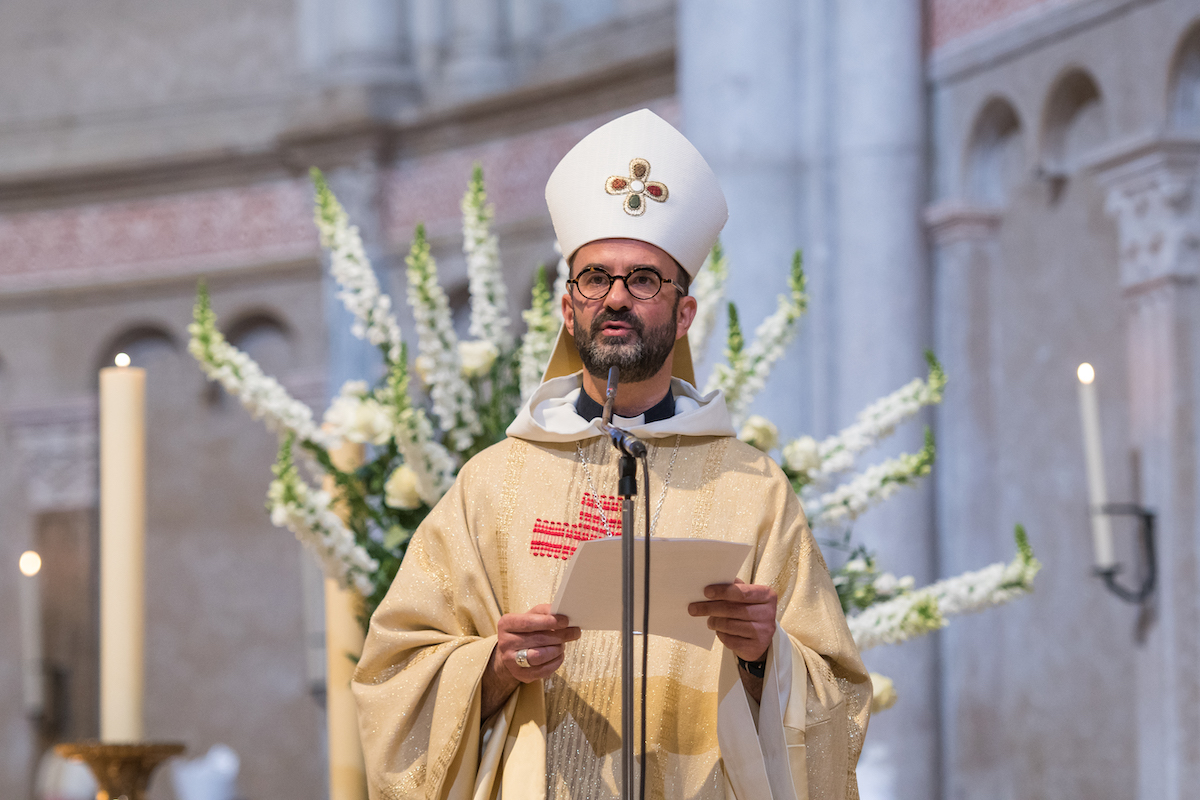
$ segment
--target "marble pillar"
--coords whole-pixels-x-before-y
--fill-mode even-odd
[[[795,3],[778,0],[741,4],[704,0],[679,4],[679,86],[683,131],[710,163],[720,180],[729,205],[730,219],[720,237],[731,265],[726,297],[737,304],[744,332],[749,339],[755,327],[776,308],[776,295],[784,291],[793,252],[803,244],[802,183],[798,126],[802,110],[798,103],[800,50],[797,46],[801,13]],[[779,425],[785,438],[812,431],[803,333],[777,364],[766,388],[750,411],[767,415]],[[714,332],[704,358],[697,352],[699,381],[704,382],[724,349],[725,327],[722,321]]]
[[[834,358],[828,363],[832,422],[836,428],[849,424],[864,406],[926,372],[922,352],[932,344],[931,290],[922,213],[926,203],[925,102],[923,71],[921,3],[911,0],[883,4],[866,0],[840,0],[825,9],[833,43],[831,160],[826,227],[830,250],[828,347]],[[877,798],[927,798],[939,796],[939,645],[936,634],[896,647],[883,647],[866,654],[867,667],[893,678],[900,696],[897,706],[873,720],[863,757],[878,768]],[[882,569],[913,576],[919,586],[939,577],[931,485],[945,473],[939,464],[932,479],[858,518],[853,536],[876,552]],[[914,452],[922,446],[922,424],[932,416],[925,412],[859,461],[866,464],[902,451]]]
[[[915,1],[820,0],[803,4],[772,0],[737,5],[707,0],[679,3],[679,91],[684,131],[716,170],[729,200],[731,219],[722,236],[731,262],[730,298],[737,302],[747,334],[773,308],[794,248],[806,249],[811,305],[798,340],[777,365],[768,386],[752,409],[777,421],[785,437],[807,432],[822,437],[849,423],[868,404],[926,372],[922,354],[932,341],[930,285],[922,216],[926,192],[921,2]],[[896,679],[901,703],[873,722],[868,740],[874,797],[926,798],[938,795],[938,713],[936,640],[928,639],[870,652],[867,665]],[[936,576],[931,491],[927,487],[904,493],[858,520],[854,537],[878,551],[883,568],[927,582]],[[922,429],[918,423],[905,427],[878,452],[867,454],[863,465],[901,450],[920,449]],[[719,356],[719,340],[708,355]]]
[[[507,49],[507,20],[503,4],[494,0],[450,0],[447,7],[449,27],[448,56],[444,70],[444,89],[447,100],[464,100],[498,91],[508,85],[511,77],[505,54]]]
[[[1132,443],[1140,457],[1140,500],[1157,514],[1158,589],[1153,601],[1154,619],[1137,654],[1137,676],[1130,684],[1138,699],[1138,797],[1144,800],[1179,800],[1193,796],[1200,781],[1200,494],[1200,466],[1197,462],[1197,432],[1200,428],[1200,229],[1200,142],[1154,139],[1122,147],[1096,164],[1097,177],[1107,188],[1107,208],[1118,224],[1122,291],[1125,297]]]
[[[994,404],[993,277],[1002,267],[997,237],[1003,216],[999,210],[945,201],[927,209],[926,221],[933,250],[934,348],[950,379],[943,400],[934,413],[938,452],[935,499],[939,572],[949,577],[1012,557],[1012,531],[996,523],[998,488],[995,477],[997,434]],[[1011,767],[1002,753],[995,758],[981,758],[979,753],[995,749],[996,741],[981,742],[978,737],[990,733],[971,721],[996,715],[995,687],[1004,684],[1005,661],[996,657],[995,644],[1003,633],[1001,618],[984,615],[952,624],[939,634],[943,797],[999,797],[1012,790]]]

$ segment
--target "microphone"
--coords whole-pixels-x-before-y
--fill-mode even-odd
[[[604,409],[599,426],[610,438],[614,446],[625,455],[639,458],[647,455],[647,449],[644,443],[629,433],[619,428],[612,426],[610,421],[612,416],[620,370],[614,365],[609,370]]]
[[[611,420],[617,389],[619,374],[619,368],[615,365],[610,368],[608,375],[605,400],[603,408],[602,421],[606,426],[611,424]]]

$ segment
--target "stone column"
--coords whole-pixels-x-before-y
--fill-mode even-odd
[[[378,118],[389,118],[416,99],[418,89],[406,0],[299,0],[297,17],[300,59],[306,70],[324,85],[337,88],[342,99],[331,109],[327,104],[315,109],[302,109],[300,120],[329,124],[329,115],[353,113]]]
[[[923,219],[927,179],[921,3],[915,0],[881,3],[868,0],[838,0],[825,6],[834,46],[829,104],[833,114],[829,143],[832,160],[827,198],[832,211],[826,222],[831,250],[829,348],[832,355],[828,365],[832,427],[847,426],[865,406],[926,372],[923,351],[932,344],[930,285]],[[942,794],[938,772],[940,701],[937,637],[926,637],[897,647],[882,647],[867,654],[868,667],[894,679],[901,699],[895,708],[873,719],[863,759],[875,769],[873,788],[879,798],[932,798]],[[938,464],[933,480],[900,494],[857,520],[853,535],[877,553],[881,568],[914,578],[922,586],[938,576],[931,484],[945,468]],[[921,419],[903,426],[883,446],[866,455],[865,464],[902,452],[916,452],[922,445]]]
[[[996,523],[996,437],[991,374],[993,355],[991,286],[994,273],[1001,268],[997,237],[1002,217],[998,210],[945,201],[926,210],[926,221],[933,250],[934,349],[950,378],[944,399],[935,414],[938,453],[935,484],[938,567],[942,576],[952,576],[1012,557],[1012,530]],[[941,744],[944,797],[1001,796],[1011,789],[1011,774],[1003,755],[979,763],[978,751],[996,746],[998,740],[979,742],[994,726],[972,722],[995,715],[995,687],[1004,684],[1005,661],[995,658],[995,642],[1002,631],[1000,618],[981,614],[971,620],[953,623],[939,635],[942,710]]]
[[[796,3],[780,0],[738,4],[712,0],[680,3],[678,14],[679,86],[684,132],[707,159],[719,177],[730,207],[730,219],[721,236],[731,266],[727,297],[736,303],[748,339],[759,322],[776,309],[776,295],[784,291],[793,252],[803,244],[802,195],[799,130],[799,61],[800,11]],[[800,339],[778,363],[766,388],[752,409],[768,415],[787,437],[812,432],[804,331]],[[722,324],[714,332],[698,378],[703,383],[723,350],[725,329]]]
[[[1141,460],[1141,501],[1156,513],[1158,573],[1155,619],[1137,656],[1137,674],[1129,681],[1138,698],[1138,797],[1144,800],[1180,800],[1193,796],[1200,781],[1200,519],[1198,487],[1197,436],[1200,424],[1200,286],[1200,143],[1157,140],[1135,145],[1105,159],[1097,165],[1099,180],[1108,187],[1107,208],[1118,224],[1122,289],[1126,299],[1132,438]]]
[[[805,247],[810,281],[810,311],[797,343],[780,362],[754,409],[780,423],[784,436],[806,433],[824,436],[849,423],[864,406],[926,372],[922,353],[932,340],[930,294],[922,217],[926,178],[921,3],[913,0],[882,3],[865,0],[818,0],[801,4],[777,0],[740,4],[693,0],[679,4],[679,89],[684,130],[716,170],[729,199],[731,219],[722,237],[731,260],[730,298],[737,301],[748,333],[775,305],[793,249]],[[873,722],[868,738],[876,797],[928,798],[937,796],[938,722],[936,641],[931,638],[869,653],[868,665],[896,679],[901,703]],[[883,568],[927,582],[936,576],[931,494],[927,487],[904,493],[858,521],[855,538],[878,551]],[[921,448],[922,429],[912,424],[888,442],[887,454]]]
[[[509,66],[505,58],[507,38],[504,8],[498,0],[450,0],[448,8],[450,28],[449,57],[445,67],[445,89],[448,98],[458,100],[485,95],[503,89],[509,82]]]

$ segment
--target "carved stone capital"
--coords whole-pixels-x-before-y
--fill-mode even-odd
[[[924,213],[925,222],[932,242],[935,246],[939,246],[968,241],[979,241],[989,239],[995,236],[999,228],[1002,217],[1000,210],[971,205],[956,201],[945,201],[927,207]]]
[[[28,508],[35,512],[65,509],[95,507],[98,503],[98,431],[96,398],[88,397],[51,405],[10,408],[5,415],[9,436],[20,456],[25,480]]]
[[[1120,252],[1121,283],[1126,292],[1140,292],[1168,281],[1192,281],[1200,276],[1200,140],[1160,139],[1147,139],[1117,148],[1095,160],[1093,165],[1098,181],[1107,189],[1106,210],[1117,221]]]

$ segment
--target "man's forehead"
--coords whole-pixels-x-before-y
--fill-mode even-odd
[[[604,239],[587,243],[577,250],[571,260],[572,266],[582,269],[588,266],[601,266],[616,262],[638,266],[643,265],[663,268],[677,264],[671,255],[655,245],[637,239]]]

